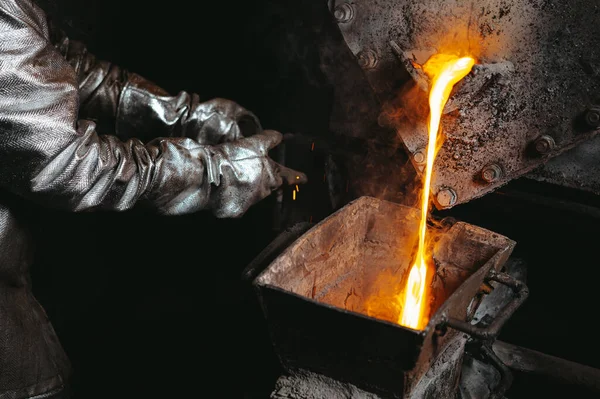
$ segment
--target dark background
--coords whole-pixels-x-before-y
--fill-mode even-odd
[[[269,198],[251,209],[241,220],[215,220],[209,213],[168,219],[138,212],[69,215],[45,210],[39,212],[37,260],[34,270],[34,291],[48,312],[74,367],[73,386],[77,399],[137,397],[168,397],[267,398],[279,371],[252,290],[239,278],[243,269],[279,232],[273,229],[274,198]],[[267,129],[330,138],[330,118],[335,106],[335,84],[322,72],[322,54],[316,49],[325,39],[330,44],[340,39],[322,1],[261,0],[256,2],[163,2],[100,0],[74,1],[65,2],[66,17],[72,20],[71,36],[85,41],[92,52],[156,82],[173,93],[184,89],[207,98],[222,97],[233,99],[257,114]],[[505,234],[518,242],[515,255],[528,261],[531,297],[504,328],[501,339],[600,368],[600,346],[594,337],[593,320],[597,303],[597,219],[571,204],[598,205],[598,198],[521,180],[496,193],[444,213]],[[558,386],[555,382],[518,376],[509,398],[564,397],[574,394],[570,387]],[[373,172],[368,194],[383,195],[387,174]],[[303,205],[321,209],[327,197],[316,195]],[[375,170],[390,159],[370,158]],[[308,175],[313,185],[322,178],[320,172]],[[531,193],[551,201],[540,204]],[[570,397],[594,397],[581,391]],[[560,198],[566,206],[559,207],[552,198]]]

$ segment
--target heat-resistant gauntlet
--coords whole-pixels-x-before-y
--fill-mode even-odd
[[[232,143],[227,143],[215,146],[206,146],[205,152],[207,168],[207,177],[210,185],[206,191],[208,195],[208,207],[218,217],[238,217],[244,214],[249,207],[266,197],[281,185],[280,166],[268,157],[268,151],[281,142],[281,134],[274,131],[266,131],[247,138],[242,139]]]
[[[282,184],[278,165],[268,157],[268,151],[281,141],[281,134],[274,131],[266,131],[247,138],[241,139],[235,142],[211,146],[198,145],[187,148],[190,156],[200,161],[205,171],[197,181],[197,185],[192,185],[175,196],[163,194],[173,192],[173,186],[180,186],[174,178],[186,178],[180,175],[173,176],[171,169],[163,169],[164,175],[160,172],[156,177],[156,184],[151,186],[147,199],[163,214],[178,214],[187,213],[191,209],[210,209],[214,215],[221,218],[241,216],[254,204],[267,196]]]

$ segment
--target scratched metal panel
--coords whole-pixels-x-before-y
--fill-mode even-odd
[[[432,193],[438,208],[448,208],[481,196],[538,167],[561,153],[594,136],[598,130],[594,123],[586,123],[585,113],[596,106],[600,92],[600,4],[595,0],[554,1],[550,0],[484,0],[472,1],[450,0],[360,0],[345,2],[339,0],[330,7],[347,44],[355,56],[380,103],[382,111],[380,122],[394,127],[409,152],[414,155],[413,163],[419,171],[419,153],[426,144],[427,94],[428,80],[413,67],[413,62],[423,63],[433,52],[455,50],[456,43],[478,58],[478,64],[471,74],[455,87],[442,122],[445,141],[439,151],[434,170]]]

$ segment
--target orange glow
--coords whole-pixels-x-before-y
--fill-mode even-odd
[[[295,202],[296,198],[296,190],[293,190],[293,199]]]
[[[468,57],[459,57],[455,55],[441,54],[435,54],[423,66],[423,70],[431,79],[429,98],[430,113],[428,123],[428,139],[426,164],[422,198],[418,248],[415,263],[411,268],[405,288],[401,294],[401,301],[403,305],[399,320],[400,324],[409,328],[423,330],[427,324],[429,315],[424,313],[427,294],[427,289],[429,274],[428,258],[426,252],[427,219],[429,210],[429,200],[433,166],[436,153],[438,135],[442,113],[454,85],[466,76],[471,70],[475,63],[475,59]]]

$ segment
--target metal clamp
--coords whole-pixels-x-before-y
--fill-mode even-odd
[[[514,293],[513,299],[502,308],[494,319],[489,325],[485,326],[474,325],[468,322],[448,317],[439,324],[436,329],[444,330],[449,327],[467,334],[471,337],[471,351],[476,352],[482,359],[496,368],[500,375],[500,381],[490,395],[490,399],[502,399],[505,392],[509,389],[512,384],[513,378],[511,371],[496,354],[492,348],[492,344],[498,336],[501,329],[506,322],[523,303],[529,295],[529,289],[523,282],[505,273],[497,272],[492,269],[484,281],[495,281],[512,289]]]
[[[514,299],[504,306],[492,322],[487,326],[483,327],[469,323],[469,322],[449,317],[441,322],[439,328],[449,327],[465,333],[475,338],[485,341],[490,341],[495,339],[498,335],[501,329],[506,322],[523,303],[527,298],[529,294],[529,289],[524,283],[505,273],[497,272],[492,269],[484,281],[495,281],[503,285],[510,287],[514,292]]]

